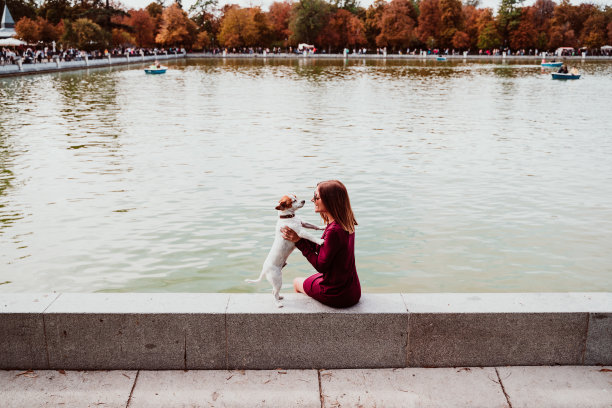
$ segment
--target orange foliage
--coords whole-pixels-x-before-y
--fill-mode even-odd
[[[128,33],[124,30],[114,28],[116,29],[112,29],[111,42],[113,46],[117,47],[134,45],[135,41],[133,37]]]
[[[441,15],[440,18],[440,45],[443,47],[448,47],[452,46],[452,40],[456,31],[464,29],[464,20],[462,12],[462,5],[460,0],[440,0],[439,6]]]
[[[176,2],[163,11],[160,31],[156,38],[156,42],[166,45],[190,45],[194,42],[196,34],[196,26],[194,22],[188,18],[187,13],[180,8]]]
[[[452,39],[452,45],[453,47],[461,50],[465,50],[469,49],[471,44],[470,37],[465,32],[461,31],[456,31]]]
[[[249,8],[240,8],[236,6],[228,9],[221,23],[218,39],[221,44],[228,47],[247,47],[261,45],[261,41],[268,35],[269,29],[269,24],[266,17],[261,11],[259,7]]]
[[[271,4],[268,14],[268,20],[269,20],[274,40],[279,41],[286,41],[291,36],[291,32],[289,28],[289,22],[293,5],[289,1],[279,2],[278,1]]]
[[[343,9],[339,9],[331,16],[327,24],[323,29],[315,41],[323,47],[330,47],[335,49],[339,49],[343,47],[353,47],[358,45],[365,44],[366,40],[364,33],[364,26],[362,21],[356,16],[348,11]]]
[[[535,16],[535,9],[532,7],[524,7],[521,12],[521,17],[520,22],[516,29],[510,33],[510,47],[513,49],[528,49],[536,47],[537,33],[534,22]]]
[[[383,12],[381,19],[381,33],[376,37],[376,42],[379,47],[388,46],[401,48],[410,46],[417,41],[415,27],[416,25],[414,17],[416,12],[411,1],[407,0],[392,0]]]
[[[128,12],[131,16],[127,19],[126,24],[132,27],[134,31],[133,36],[136,42],[139,47],[152,47],[155,43],[154,33],[156,26],[155,21],[147,11],[142,9],[138,10],[133,9]]]
[[[27,17],[22,17],[15,25],[15,30],[19,38],[26,42],[31,44],[35,43],[39,41],[40,34],[38,24],[33,20]]]
[[[420,14],[418,20],[419,25],[417,31],[419,40],[430,48],[434,48],[436,45],[436,40],[438,40],[440,35],[441,14],[438,0],[423,0],[420,4]]]

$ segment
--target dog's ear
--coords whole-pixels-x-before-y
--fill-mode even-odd
[[[274,209],[279,210],[283,210],[287,208],[291,207],[291,202],[292,202],[291,198],[287,196],[283,196],[279,201],[279,205]]]

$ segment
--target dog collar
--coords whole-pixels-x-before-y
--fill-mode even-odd
[[[292,218],[296,215],[294,214],[290,214],[288,215],[280,215],[280,217],[281,219]]]

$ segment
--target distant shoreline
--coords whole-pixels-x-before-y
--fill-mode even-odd
[[[385,56],[381,54],[350,54],[346,57],[341,54],[314,54],[305,56],[300,54],[251,54],[229,54],[225,55],[208,53],[188,53],[190,54],[165,55],[125,58],[106,58],[98,60],[62,62],[46,62],[34,64],[23,64],[20,69],[19,65],[15,64],[0,66],[0,78],[18,76],[41,74],[95,68],[101,68],[120,65],[139,64],[156,60],[167,60],[183,58],[192,59],[250,59],[265,60],[269,59],[312,60],[416,60],[441,63],[444,61],[436,61],[436,56],[432,54],[428,56],[399,54],[389,54]],[[448,55],[446,60],[495,61],[533,61],[541,60],[541,56],[530,55],[516,56],[507,56],[497,55],[493,56],[471,55]],[[559,57],[549,56],[546,60],[571,61],[612,61],[612,56],[567,56]]]

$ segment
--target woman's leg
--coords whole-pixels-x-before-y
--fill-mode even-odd
[[[303,286],[306,279],[307,278],[303,278],[299,277],[293,280],[293,284],[295,292],[300,293],[305,293]]]

